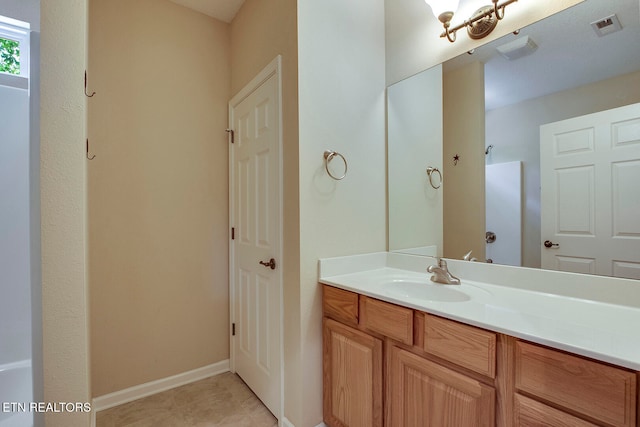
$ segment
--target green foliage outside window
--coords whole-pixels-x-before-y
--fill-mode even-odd
[[[19,42],[11,40],[0,38],[0,72],[4,72],[14,74],[20,74],[20,55]]]

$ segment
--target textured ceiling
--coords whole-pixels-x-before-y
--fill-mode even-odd
[[[228,23],[232,21],[238,11],[244,2],[244,0],[170,0],[173,2],[205,14]]]
[[[444,68],[445,72],[473,61],[482,61],[485,65],[486,110],[500,107],[619,75],[640,70],[640,5],[638,0],[589,0],[523,29],[518,36],[509,35],[476,49],[473,55],[464,54],[445,63]],[[539,47],[534,53],[516,60],[509,61],[500,56],[495,49],[499,46],[528,34]],[[596,35],[590,24],[613,14],[617,15],[623,27],[621,31],[602,37]],[[518,2],[507,7],[505,20],[508,20],[509,10],[518,7]]]

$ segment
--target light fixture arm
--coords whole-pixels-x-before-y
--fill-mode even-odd
[[[492,0],[493,7],[487,7],[487,11],[476,15],[453,27],[450,27],[450,21],[453,15],[452,13],[448,21],[444,20],[442,14],[439,18],[444,27],[444,32],[439,36],[442,38],[446,37],[450,42],[454,42],[456,38],[455,37],[456,32],[461,29],[472,26],[476,22],[488,17],[495,16],[497,20],[502,20],[504,18],[506,6],[519,0],[506,0],[499,5],[499,0]]]
[[[494,7],[494,12],[495,16],[498,20],[502,20],[504,18],[505,10],[506,5],[510,3],[506,2],[500,6],[498,6],[498,1],[500,0],[492,0]],[[500,13],[500,8],[502,11],[502,13]]]
[[[449,41],[453,43],[456,39],[456,33],[455,31],[451,32],[449,30],[449,24],[445,25],[445,31],[444,33],[446,37]]]
[[[445,12],[440,15],[438,19],[442,22],[445,31],[441,37],[446,37],[451,43],[455,42],[456,38],[456,30],[450,31],[449,29],[451,20],[453,16],[453,12]]]

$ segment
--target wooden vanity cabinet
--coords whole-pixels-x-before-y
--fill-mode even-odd
[[[516,425],[526,425],[524,421],[535,417],[535,413],[549,415],[550,419],[545,425],[554,426],[577,425],[594,425],[633,427],[637,425],[637,373],[632,371],[523,341],[517,341],[515,351],[515,388],[518,393],[515,400],[515,417]],[[570,419],[569,412],[590,422],[580,420],[569,422],[560,419],[550,406],[554,406],[565,413],[565,418]],[[532,399],[526,399],[521,395],[528,395]]]
[[[388,403],[387,426],[419,427],[428,426],[435,427],[490,427],[495,425],[495,389],[476,380],[391,344],[388,348],[387,397]]]
[[[331,319],[325,318],[323,328],[324,351],[323,358],[323,380],[324,384],[323,397],[324,403],[323,412],[325,423],[333,427],[383,427],[383,414],[382,341],[351,327],[339,323]]]
[[[544,426],[553,427],[596,427],[597,425],[584,420],[520,394],[516,394],[514,401],[514,425],[522,427],[540,427]]]
[[[492,340],[472,328],[432,316],[425,322],[426,317],[420,317],[419,328],[414,330],[415,316],[428,316],[410,309],[361,295],[356,300],[351,292],[325,286],[323,294],[323,314],[324,422],[331,427],[405,426],[462,427],[468,426],[489,427],[495,425],[495,388],[415,353],[430,351],[444,357],[449,356],[443,347],[451,346],[456,355],[450,355],[465,367],[493,374],[495,370],[495,333]],[[479,362],[473,354],[459,355],[473,348],[481,354]],[[383,410],[383,384],[386,389],[386,416]],[[417,348],[413,343],[416,335],[425,348]],[[463,338],[454,336],[462,331],[456,325],[463,326]],[[385,364],[383,369],[383,351]]]
[[[436,426],[440,427],[495,426],[496,398],[494,383],[496,360],[496,334],[426,313],[415,311],[415,340],[412,348],[403,348],[399,345],[391,344],[385,348],[387,361],[386,421],[388,426]],[[470,371],[480,374],[471,376]]]
[[[323,417],[326,424],[331,427],[383,427],[383,344],[381,339],[372,336],[356,328],[359,320],[359,295],[335,288],[323,286]]]
[[[359,295],[355,293],[336,288],[329,286],[323,286],[323,315],[345,324],[357,327],[359,320]]]
[[[424,319],[419,324],[423,325],[422,340],[419,344],[424,351],[452,363],[475,372],[492,379],[496,377],[496,352],[497,334],[492,332],[446,319],[426,313],[416,312],[416,316],[420,316]]]
[[[515,338],[325,285],[323,289],[323,314],[324,422],[330,427],[463,427],[467,426],[530,427],[640,427],[638,385],[640,373],[524,341]]]
[[[413,334],[414,316],[413,310],[408,308],[389,303],[365,296],[360,296],[359,325],[366,330],[408,345],[412,345],[414,338]]]

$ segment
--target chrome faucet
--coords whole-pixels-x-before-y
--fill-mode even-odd
[[[443,258],[435,257],[438,265],[431,265],[427,268],[427,272],[432,273],[431,281],[443,284],[451,284],[458,285],[461,283],[459,278],[455,277],[449,272],[446,261]]]

